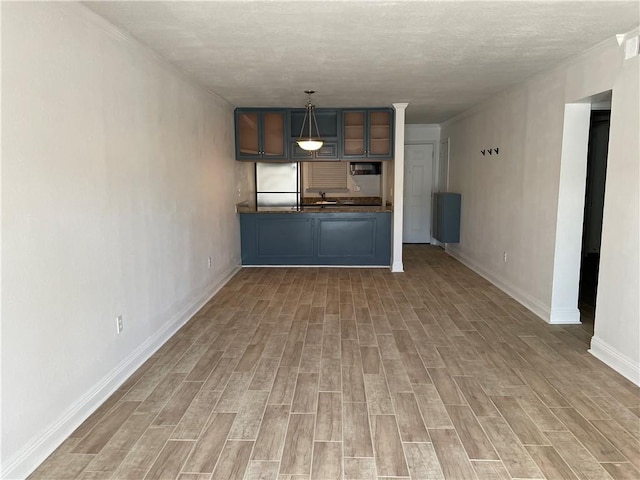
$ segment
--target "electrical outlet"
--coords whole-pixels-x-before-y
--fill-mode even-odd
[[[506,251],[504,252],[503,253],[503,262],[505,262],[505,264],[508,260],[508,255]]]
[[[208,268],[211,268],[213,264],[212,259],[212,257],[208,257]]]
[[[119,335],[122,331],[123,329],[123,317],[122,315],[118,315],[116,319],[117,325],[117,332]]]

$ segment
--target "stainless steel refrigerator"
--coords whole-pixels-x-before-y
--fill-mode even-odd
[[[258,162],[256,165],[256,178],[257,206],[282,207],[293,207],[298,205],[300,201],[300,180],[299,176],[298,163],[262,163]]]

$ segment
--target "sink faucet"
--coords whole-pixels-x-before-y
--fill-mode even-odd
[[[321,197],[322,201],[326,201],[326,192],[322,192],[323,191],[319,192],[319,193]]]

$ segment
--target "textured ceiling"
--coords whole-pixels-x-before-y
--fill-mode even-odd
[[[436,123],[446,120],[498,92],[583,51],[615,34],[629,31],[639,24],[639,2],[591,1],[548,1],[488,1],[267,1],[85,2],[86,6],[138,39],[202,84],[237,106],[303,106],[305,89],[314,89],[316,106],[382,106],[397,102],[409,102],[406,119],[411,123]]]

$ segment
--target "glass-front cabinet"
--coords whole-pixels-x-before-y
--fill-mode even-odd
[[[344,159],[367,158],[373,158],[388,159],[393,157],[392,149],[393,145],[392,137],[393,131],[393,115],[391,109],[344,109],[342,113],[343,127],[343,146],[342,155]]]
[[[392,112],[389,110],[370,110],[368,113],[368,146],[367,155],[369,158],[374,157],[388,158],[392,156],[392,136],[393,132],[392,127]]]
[[[235,113],[236,131],[236,160],[262,160],[267,161],[288,160],[286,139],[287,109],[272,109],[268,110],[254,109],[237,109]]]
[[[365,143],[366,111],[362,110],[350,110],[348,111],[343,111],[343,155],[346,157],[366,157],[366,152]]]

